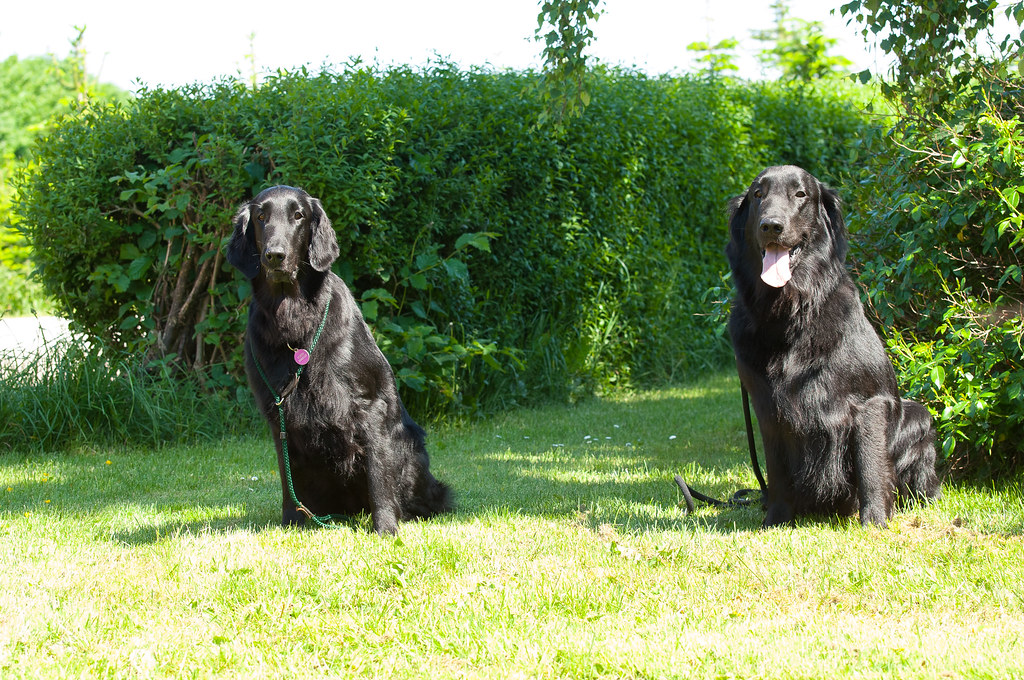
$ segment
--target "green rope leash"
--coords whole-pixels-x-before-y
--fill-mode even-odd
[[[283,404],[284,400],[297,387],[299,379],[311,353],[314,349],[326,324],[330,305],[330,298],[328,298],[325,308],[323,317],[315,333],[308,351],[303,349],[295,350],[295,359],[299,366],[294,376],[290,382],[282,391],[280,395],[276,392],[263,370],[259,361],[252,349],[250,342],[250,349],[258,373],[273,397],[279,413],[280,429],[280,439],[282,444],[283,464],[286,484],[290,497],[297,509],[307,517],[320,526],[329,528],[334,526],[326,522],[345,517],[341,515],[332,515],[316,516],[298,500],[293,483],[288,449],[284,409]]]

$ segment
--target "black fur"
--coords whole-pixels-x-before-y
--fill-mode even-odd
[[[233,220],[234,231],[227,248],[227,259],[253,282],[245,349],[247,378],[259,408],[269,423],[277,449],[283,489],[282,524],[302,525],[306,517],[296,509],[287,490],[277,405],[255,366],[257,361],[277,393],[281,395],[297,371],[293,349],[309,348],[330,299],[327,322],[294,390],[283,400],[289,454],[295,491],[300,502],[316,515],[370,513],[376,533],[395,533],[400,520],[429,517],[452,509],[451,489],[431,476],[423,431],[409,416],[400,399],[391,367],[379,350],[348,287],[329,269],[339,252],[335,233],[319,201],[300,189],[280,185],[267,189],[240,208]]]
[[[797,514],[859,514],[862,524],[885,525],[897,502],[938,498],[941,486],[935,471],[935,430],[929,412],[920,404],[900,397],[893,369],[880,340],[864,314],[858,292],[844,265],[848,238],[837,194],[804,170],[792,165],[764,169],[744,195],[731,200],[730,241],[726,250],[736,289],[729,326],[740,378],[749,393],[759,422],[767,465],[766,527],[791,522]],[[761,279],[763,253],[778,248],[789,252],[790,280],[778,288]]]

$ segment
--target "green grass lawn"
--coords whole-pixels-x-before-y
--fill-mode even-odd
[[[457,489],[458,512],[434,521],[403,525],[399,539],[374,536],[365,517],[332,531],[279,529],[280,487],[269,436],[156,450],[81,450],[65,454],[0,456],[0,677],[480,678],[1020,678],[1024,672],[1024,501],[1019,483],[992,488],[947,485],[943,501],[898,515],[886,530],[864,529],[853,519],[801,523],[794,529],[762,531],[760,508],[680,510],[672,476],[681,471],[694,486],[719,495],[756,484],[747,460],[737,381],[725,374],[691,386],[515,412],[463,426],[434,429],[430,441],[434,472]]]

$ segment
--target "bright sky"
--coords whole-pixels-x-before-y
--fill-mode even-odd
[[[175,86],[251,72],[246,55],[253,52],[258,70],[343,63],[356,56],[368,62],[421,65],[438,54],[463,66],[476,65],[520,69],[539,66],[541,45],[533,40],[539,0],[312,0],[227,2],[188,0],[158,3],[67,0],[20,0],[8,3],[0,23],[0,56],[67,55],[75,26],[86,26],[87,70],[101,79],[132,91],[139,80],[150,86]],[[733,37],[740,41],[740,76],[755,78],[762,74],[754,56],[763,46],[750,38],[750,31],[772,26],[771,0],[605,0],[590,54],[609,64],[636,66],[652,74],[688,71],[693,55],[685,50],[689,43]],[[855,25],[848,26],[837,10],[843,0],[789,0],[790,17],[824,22],[826,35],[841,40],[835,52],[852,60],[856,70],[877,67]]]

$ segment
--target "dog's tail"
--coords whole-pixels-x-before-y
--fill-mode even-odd
[[[895,462],[899,503],[905,506],[915,502],[927,502],[941,497],[941,482],[935,467],[936,451],[935,447],[936,432],[932,418],[926,407],[919,403],[908,399],[902,399],[902,415],[899,430],[892,446]]]
[[[452,511],[455,507],[454,494],[450,486],[434,478],[430,472],[426,471],[425,476],[418,485],[417,491],[407,507],[408,519],[417,518],[425,519]]]

